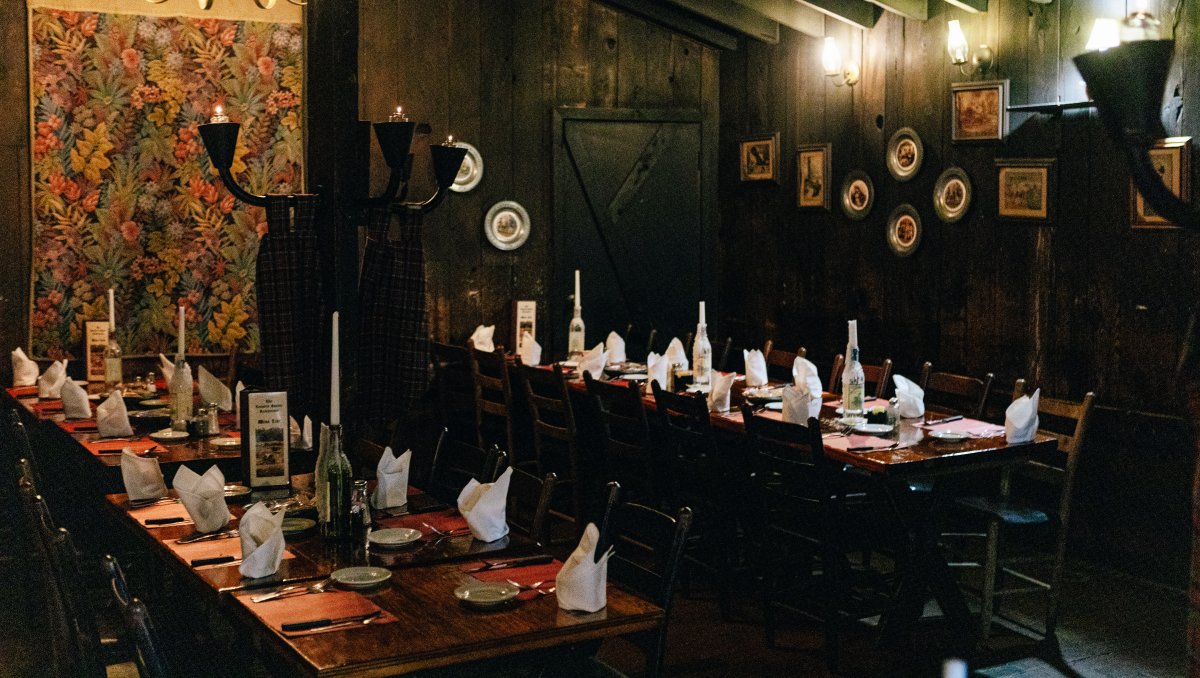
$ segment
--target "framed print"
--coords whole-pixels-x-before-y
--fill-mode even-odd
[[[271,490],[290,487],[289,457],[290,451],[290,433],[287,395],[286,391],[270,391],[255,389],[244,389],[240,395],[240,418],[242,482],[252,490]]]
[[[983,142],[1003,140],[1008,132],[1008,80],[997,81],[955,83],[951,84],[952,108],[952,142]]]
[[[799,147],[797,157],[797,205],[801,208],[813,208],[830,209],[831,195],[830,189],[832,145],[828,143],[820,144],[803,145]]]
[[[1191,203],[1190,185],[1191,137],[1173,137],[1157,141],[1149,151],[1149,155],[1155,170],[1162,178],[1164,183],[1172,193],[1186,203]],[[1145,200],[1131,180],[1130,185],[1130,195],[1131,225],[1135,228],[1159,229],[1176,227],[1158,214],[1154,210]]]
[[[485,216],[485,234],[489,242],[498,249],[504,251],[511,251],[519,248],[526,242],[530,233],[530,218],[525,208],[515,201],[505,200],[497,203],[491,207]]]
[[[521,340],[526,332],[536,339],[536,324],[537,302],[533,300],[518,300],[513,302],[513,323],[514,333],[513,340],[511,345],[516,347],[519,355],[522,349]]]
[[[888,245],[898,257],[908,257],[915,252],[920,243],[922,230],[921,218],[915,208],[909,204],[902,204],[895,208],[889,217],[886,231]]]
[[[86,378],[88,382],[105,382],[105,360],[104,356],[108,343],[109,325],[107,321],[85,321],[86,352]]]
[[[973,192],[970,180],[965,171],[957,167],[949,167],[941,174],[935,184],[933,195],[933,204],[938,217],[945,223],[955,223],[961,220],[965,215],[970,206]]]
[[[779,166],[778,159],[779,133],[759,135],[743,138],[740,144],[740,175],[741,181],[779,181]]]
[[[916,131],[909,127],[903,127],[896,131],[890,138],[885,159],[889,173],[898,181],[902,182],[911,180],[919,172],[923,159],[923,145]]]
[[[462,193],[471,191],[481,182],[483,174],[483,161],[480,153],[473,145],[456,140],[455,146],[466,149],[467,153],[453,182],[449,187],[451,191]]]
[[[1008,219],[1048,222],[1052,217],[1052,189],[1054,159],[995,159],[998,170],[998,217]]]
[[[855,170],[848,173],[841,186],[841,204],[843,212],[850,220],[859,221],[867,217],[872,209],[875,195],[872,181],[869,175],[860,170]]]

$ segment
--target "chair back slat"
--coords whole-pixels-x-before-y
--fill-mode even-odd
[[[495,479],[496,471],[495,452],[486,451],[474,445],[454,438],[443,429],[436,446],[428,481],[424,489],[435,497],[448,503],[453,503],[464,486],[473,479],[483,482],[489,482]]]
[[[655,380],[651,385],[655,396],[658,444],[664,459],[666,487],[665,492],[674,506],[690,505],[697,511],[709,512],[731,494],[723,485],[729,479],[709,416],[707,401],[702,394],[677,394],[664,391]]]
[[[604,440],[603,478],[620,481],[628,498],[655,506],[662,498],[661,484],[662,462],[656,457],[641,389],[637,384],[630,382],[622,386],[593,379],[590,374],[585,374],[585,384],[601,423]]]
[[[108,575],[116,606],[120,613],[128,634],[133,638],[136,650],[135,659],[139,674],[144,678],[166,678],[172,674],[157,638],[157,633],[151,619],[149,612],[141,600],[131,595],[122,569],[116,559],[110,555],[105,555],[103,562],[103,567]]]
[[[512,415],[513,409],[513,397],[509,369],[502,346],[497,345],[492,352],[480,351],[471,345],[468,349],[474,394],[476,437],[476,444],[481,450],[496,445],[511,452],[514,448]]]
[[[548,521],[551,502],[557,481],[557,476],[551,472],[542,479],[514,467],[510,482],[506,513],[508,523],[514,531],[543,545],[549,544]]]
[[[795,352],[785,350],[773,347],[772,343],[769,339],[764,347],[764,352],[767,374],[770,381],[789,383],[793,381],[792,369],[796,358],[806,356],[806,349],[802,346]]]
[[[934,372],[930,362],[924,362],[918,384],[925,392],[925,401],[927,405],[935,405],[940,409],[975,418],[984,418],[994,378],[993,373],[987,373],[982,379],[973,377],[945,372]]]

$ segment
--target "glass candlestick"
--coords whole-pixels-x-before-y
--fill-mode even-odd
[[[209,121],[209,122],[214,124],[219,123],[227,123],[230,121],[229,117],[225,114],[222,105],[217,105],[214,110],[214,112]]]

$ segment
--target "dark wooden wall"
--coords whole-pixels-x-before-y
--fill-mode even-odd
[[[7,356],[14,346],[28,346],[31,249],[30,160],[29,144],[28,35],[25,4],[21,2],[0,2],[0,41],[7,46],[0,64],[0,138],[0,247],[7,257],[0,267],[0,347],[3,347],[0,374],[6,385],[11,383],[11,364]]]

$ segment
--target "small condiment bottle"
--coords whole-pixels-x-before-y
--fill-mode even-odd
[[[151,371],[146,375],[146,385],[145,385],[147,393],[152,395],[157,394],[156,378],[156,374]]]
[[[208,403],[208,435],[218,435],[221,431],[219,420],[219,406],[215,403]]]
[[[198,437],[204,437],[209,435],[209,423],[208,410],[207,406],[202,404],[197,408],[191,423],[194,435]]]

